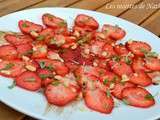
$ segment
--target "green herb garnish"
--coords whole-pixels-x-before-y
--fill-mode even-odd
[[[39,64],[41,69],[42,67],[42,69],[45,68],[45,62],[44,61],[40,61]]]
[[[110,91],[108,89],[106,92],[107,97],[110,97],[111,95]]]
[[[154,98],[155,97],[150,94],[147,94],[145,97],[146,100],[153,100]]]
[[[120,61],[120,56],[119,56],[116,55],[112,57],[112,60],[118,62]]]
[[[16,85],[16,81],[13,81],[11,85],[7,87],[10,89],[13,89]]]
[[[52,85],[56,86],[60,84],[60,81],[54,81],[53,80]]]
[[[6,66],[4,68],[0,69],[1,70],[7,70],[11,69],[14,65],[13,63],[10,63],[6,64]]]
[[[44,40],[45,36],[43,35],[39,35],[37,38],[37,40],[41,41]]]
[[[58,26],[62,27],[66,27],[67,25],[68,24],[64,21],[63,21],[59,23],[58,22]]]
[[[28,82],[35,82],[35,78],[31,77],[32,78],[27,78],[23,81]]]
[[[33,50],[29,50],[27,51],[22,55],[29,55],[33,53]]]
[[[108,82],[108,79],[106,79],[108,78],[104,79],[103,83],[105,86]]]
[[[24,24],[23,22],[22,27],[26,27],[24,28],[29,27],[25,22]]]
[[[147,51],[146,49],[142,48],[140,50],[143,54],[144,52],[145,57],[157,57],[159,55],[155,52]]]
[[[50,44],[56,44],[56,40],[57,39],[53,38],[50,40]]]
[[[132,61],[129,57],[130,56],[125,56],[125,58],[124,59],[126,64],[129,65],[133,62]]]
[[[46,69],[50,71],[54,71],[52,70],[54,69],[52,65],[48,65],[50,66],[45,66],[45,70]]]
[[[43,80],[47,78],[51,78],[55,77],[51,74],[40,74],[39,77]]]

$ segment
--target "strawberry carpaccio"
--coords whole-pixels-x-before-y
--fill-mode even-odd
[[[22,33],[2,32],[3,42],[1,42],[0,51],[0,74],[6,77],[13,78],[17,86],[30,91],[36,91],[43,89],[43,93],[49,103],[60,107],[65,106],[81,97],[84,101],[87,107],[95,111],[107,114],[111,113],[115,105],[114,100],[117,99],[123,101],[129,105],[136,107],[145,108],[152,107],[155,103],[154,97],[144,88],[148,86],[155,85],[157,81],[156,81],[160,76],[159,72],[160,70],[160,60],[157,54],[153,52],[151,46],[145,42],[137,40],[130,40],[124,44],[120,44],[116,43],[126,36],[126,32],[122,28],[116,25],[104,24],[100,30],[99,28],[99,24],[93,17],[83,14],[78,14],[74,21],[72,29],[69,29],[66,21],[63,19],[48,13],[42,15],[43,26],[28,20],[20,20],[18,24]]]

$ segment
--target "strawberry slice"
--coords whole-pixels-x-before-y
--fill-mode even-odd
[[[136,72],[143,71],[147,72],[151,70],[149,69],[145,66],[145,62],[143,58],[137,57],[139,58],[136,58],[133,60],[132,67],[135,73]]]
[[[0,74],[8,77],[14,77],[18,76],[25,71],[26,71],[25,67],[24,69],[25,63],[19,60],[13,60],[11,61],[1,61],[0,64]]]
[[[47,55],[47,50],[48,52],[47,45],[41,44],[36,44],[34,45],[33,46],[33,51],[32,58],[45,58]]]
[[[118,99],[122,99],[122,91],[124,88],[131,87],[135,87],[136,85],[130,82],[125,82],[123,83],[116,83],[114,87],[114,88],[111,93],[112,93],[112,95]]]
[[[150,78],[145,72],[141,71],[133,74],[132,74],[129,80],[129,81],[133,83],[144,87],[148,86],[152,84],[152,80]]]
[[[126,47],[134,54],[138,56],[144,56],[144,54],[150,51],[151,51],[151,46],[145,42],[139,41],[130,41],[126,43]]]
[[[76,64],[72,62],[65,62],[65,64],[69,69],[72,73],[73,72],[77,69],[78,69],[79,65]]]
[[[20,87],[31,91],[35,91],[40,89],[41,87],[41,80],[36,73],[27,71],[23,73],[15,79],[16,83],[16,85]]]
[[[85,103],[87,107],[95,111],[107,114],[111,113],[114,107],[114,102],[111,96],[107,96],[106,93],[98,89],[94,90],[89,90],[85,92],[84,97]]]
[[[17,45],[16,47],[17,49],[18,55],[21,59],[22,56],[31,56],[33,52],[32,47],[32,45],[30,44],[20,44],[22,45]]]
[[[32,22],[25,20],[20,20],[18,24],[21,31],[24,33],[32,35],[36,37],[38,35],[34,35],[33,33],[37,34],[42,31],[43,28],[44,27],[38,24],[36,24]]]
[[[109,64],[111,68],[112,71],[113,69],[113,72],[120,76],[125,75],[129,76],[129,75],[133,73],[132,68],[124,62],[120,61],[119,62],[115,61],[111,60],[113,61],[109,61]]]
[[[8,60],[15,59],[16,58],[18,54],[16,48],[14,46],[10,45],[2,45],[4,46],[0,46],[0,58],[5,59],[10,59]]]
[[[14,34],[7,34],[4,36],[7,41],[12,44],[15,45],[25,44],[30,43],[33,41],[31,37],[27,35],[20,35],[16,34],[18,35]]]
[[[92,54],[99,55],[102,51],[103,47],[105,44],[105,42],[101,41],[91,41],[90,46],[90,51]]]
[[[109,38],[116,40],[119,40],[123,38],[126,34],[126,33],[123,29],[118,26],[108,25],[110,24],[104,24],[102,28],[102,32]]]
[[[45,95],[47,99],[47,101],[51,104],[53,104],[59,106],[64,106],[68,104],[76,99],[78,95],[78,93],[77,89],[76,89],[72,86],[68,87],[66,86],[62,83],[58,81],[55,81],[53,82],[49,85],[46,87],[45,91]]]
[[[65,27],[66,28],[67,27],[67,23],[62,19],[53,15],[49,13],[45,13],[44,15],[43,13],[42,20],[44,25],[45,23],[45,25],[54,29],[59,28],[64,28]]]
[[[110,68],[108,64],[108,60],[106,59],[94,59],[93,64],[93,66],[97,67],[97,66],[104,69],[109,70],[110,70]]]
[[[151,57],[147,57],[146,59],[145,57],[145,66],[151,70],[155,71],[159,71],[160,69],[160,59]]]
[[[135,107],[146,108],[153,106],[155,103],[155,101],[153,97],[148,91],[143,88],[139,87],[131,87],[123,89],[122,94],[124,100],[127,101],[127,104]]]
[[[106,58],[111,58],[111,57],[116,55],[116,54],[112,46],[108,44],[105,44],[102,49],[102,51],[99,57]]]
[[[84,14],[79,14],[75,19],[75,25],[83,28],[87,28],[93,30],[94,30],[98,29],[99,25],[98,23],[94,18]]]
[[[66,65],[62,62],[56,60],[42,59],[36,59],[36,60],[39,64],[42,69],[47,69],[51,71],[55,71],[58,75],[65,76],[69,71],[69,70]]]

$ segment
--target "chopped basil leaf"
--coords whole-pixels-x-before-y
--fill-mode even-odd
[[[39,64],[41,69],[42,67],[42,69],[45,68],[45,62],[44,61],[40,61]]]
[[[145,97],[146,100],[153,100],[154,98],[151,94],[147,94]]]
[[[59,23],[58,22],[58,26],[62,27],[66,27],[67,25],[68,24],[64,21],[63,21]]]
[[[127,56],[126,55],[124,59],[126,64],[129,65],[132,63],[131,59]]]
[[[54,81],[53,80],[52,85],[56,86],[60,84],[60,81]]]
[[[120,61],[120,56],[119,56],[116,55],[112,57],[112,60],[118,62]]]
[[[108,78],[104,79],[103,83],[105,86],[108,82],[108,79],[106,79]]]
[[[53,38],[50,40],[50,44],[56,44],[56,40],[57,39]]]
[[[24,28],[29,27],[25,22],[24,24],[23,22],[22,27],[26,27]]]
[[[141,52],[144,53],[145,57],[157,57],[159,55],[155,52],[148,51],[143,48],[141,48]]]
[[[27,51],[22,55],[29,55],[33,53],[33,50],[29,50]]]
[[[122,101],[125,105],[129,105],[129,102],[125,99],[122,100]]]
[[[46,69],[50,71],[54,71],[52,70],[54,69],[52,65],[48,65],[50,66],[45,66],[45,70]]]
[[[40,74],[39,77],[43,80],[47,78],[51,78],[55,77],[51,74]]]
[[[111,95],[110,91],[108,89],[106,92],[107,97],[110,97]]]
[[[40,40],[44,40],[45,36],[43,35],[39,35],[37,38],[37,40],[42,41]]]
[[[1,70],[7,70],[11,69],[14,65],[13,63],[10,63],[6,64],[6,66],[4,68],[0,69]]]
[[[10,89],[13,89],[16,85],[16,81],[13,81],[11,85],[7,87]]]

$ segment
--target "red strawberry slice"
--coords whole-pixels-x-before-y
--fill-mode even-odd
[[[126,47],[134,54],[138,56],[144,56],[144,53],[151,51],[151,46],[145,42],[139,41],[130,41],[126,43]]]
[[[32,47],[32,45],[30,44],[20,44],[22,45],[18,45],[16,46],[18,54],[19,57],[26,56],[31,56],[33,52]]]
[[[145,66],[151,70],[155,71],[159,71],[160,69],[160,59],[156,58],[148,57],[145,59]]]
[[[67,23],[62,19],[51,14],[47,13],[45,13],[44,15],[43,13],[42,19],[43,23],[47,26],[55,29],[58,28],[62,28],[67,27]]]
[[[133,106],[143,108],[147,108],[153,106],[155,103],[155,101],[153,97],[148,91],[143,88],[139,87],[131,87],[123,89],[122,94],[124,100],[127,101],[127,104]]]
[[[48,85],[45,90],[45,95],[49,103],[52,104],[59,106],[64,106],[75,100],[78,95],[78,91],[73,87],[69,86],[71,87],[67,87],[61,83],[57,81],[53,81],[55,82],[52,82],[52,84]]]
[[[104,83],[102,84],[109,86],[112,82],[114,84],[119,82],[120,80],[120,79],[115,73],[108,71],[107,71],[104,73],[106,74],[100,77],[102,82]]]
[[[151,70],[149,69],[145,66],[145,62],[143,58],[137,57],[139,58],[136,58],[133,60],[132,67],[134,71],[134,72],[145,71],[146,72]]]
[[[105,44],[102,49],[102,51],[100,55],[99,56],[103,58],[109,58],[116,55],[116,54],[112,46],[108,44]]]
[[[72,62],[65,62],[65,64],[69,69],[72,73],[73,72],[77,69],[78,69],[79,65],[76,64]]]
[[[5,59],[10,59],[8,60],[12,59],[15,59],[17,56],[18,55],[17,51],[15,47],[11,45],[2,45],[4,46],[0,46],[0,58]]]
[[[47,45],[41,44],[36,44],[34,45],[33,46],[33,51],[32,58],[45,58],[47,55],[47,50],[48,52]]]
[[[26,71],[25,67],[24,69],[25,63],[19,60],[13,60],[11,61],[1,61],[0,64],[0,74],[8,77],[14,77],[18,76],[25,71]]]
[[[104,24],[102,28],[102,32],[106,34],[107,37],[108,35],[108,38],[111,38],[115,40],[119,40],[123,38],[126,34],[126,33],[123,29],[118,26],[108,25],[110,24]]]
[[[94,18],[84,14],[79,14],[75,19],[75,25],[76,25],[83,28],[88,28],[94,30],[98,29],[99,25],[98,23]]]
[[[20,20],[18,24],[20,29],[23,33],[30,34],[32,35],[31,31],[32,32],[35,32],[36,34],[42,31],[43,28],[44,27],[38,24],[36,24],[32,22],[25,20]],[[37,35],[35,35],[35,36],[36,36]],[[34,35],[33,35],[33,36],[34,36]]]
[[[42,59],[36,59],[37,63],[38,62],[42,69],[45,68],[43,69],[47,69],[51,71],[55,71],[58,75],[65,76],[69,71],[69,70],[66,65],[62,62],[56,60]]]
[[[27,71],[23,73],[15,79],[16,81],[16,85],[20,87],[31,91],[35,91],[40,89],[41,87],[41,80],[37,74],[33,72],[32,72]]]
[[[120,44],[119,45],[115,45],[114,48],[115,52],[119,55],[123,56],[128,55],[130,51],[124,46],[126,45]]]
[[[31,37],[27,35],[21,35],[11,34],[7,34],[4,36],[7,41],[12,44],[15,45],[25,44],[30,43],[33,41]]]
[[[108,60],[106,59],[94,59],[93,64],[93,66],[97,67],[95,66],[97,66],[104,69],[109,70],[110,70],[110,68],[108,64]]]
[[[90,48],[90,52],[96,55],[99,55],[102,51],[103,47],[105,44],[105,42],[103,41],[91,41],[90,45],[91,43]]]
[[[107,114],[111,113],[114,107],[114,102],[111,96],[108,97],[105,92],[102,91],[98,89],[94,90],[90,90],[86,91],[85,95],[84,93],[84,98],[86,106],[91,109],[95,111]]]
[[[133,74],[132,74],[129,80],[129,81],[133,83],[144,87],[148,86],[152,84],[152,80],[150,78],[145,72],[141,71]]]
[[[113,72],[120,76],[125,75],[129,76],[129,75],[133,73],[132,68],[124,62],[120,61],[121,62],[117,62],[112,60],[113,61],[109,61],[109,64],[111,68],[112,71],[113,69]]]
[[[125,82],[123,83],[116,83],[114,87],[114,88],[111,93],[112,93],[113,96],[119,99],[122,99],[122,91],[124,88],[131,87],[135,87],[136,85],[130,82]]]

